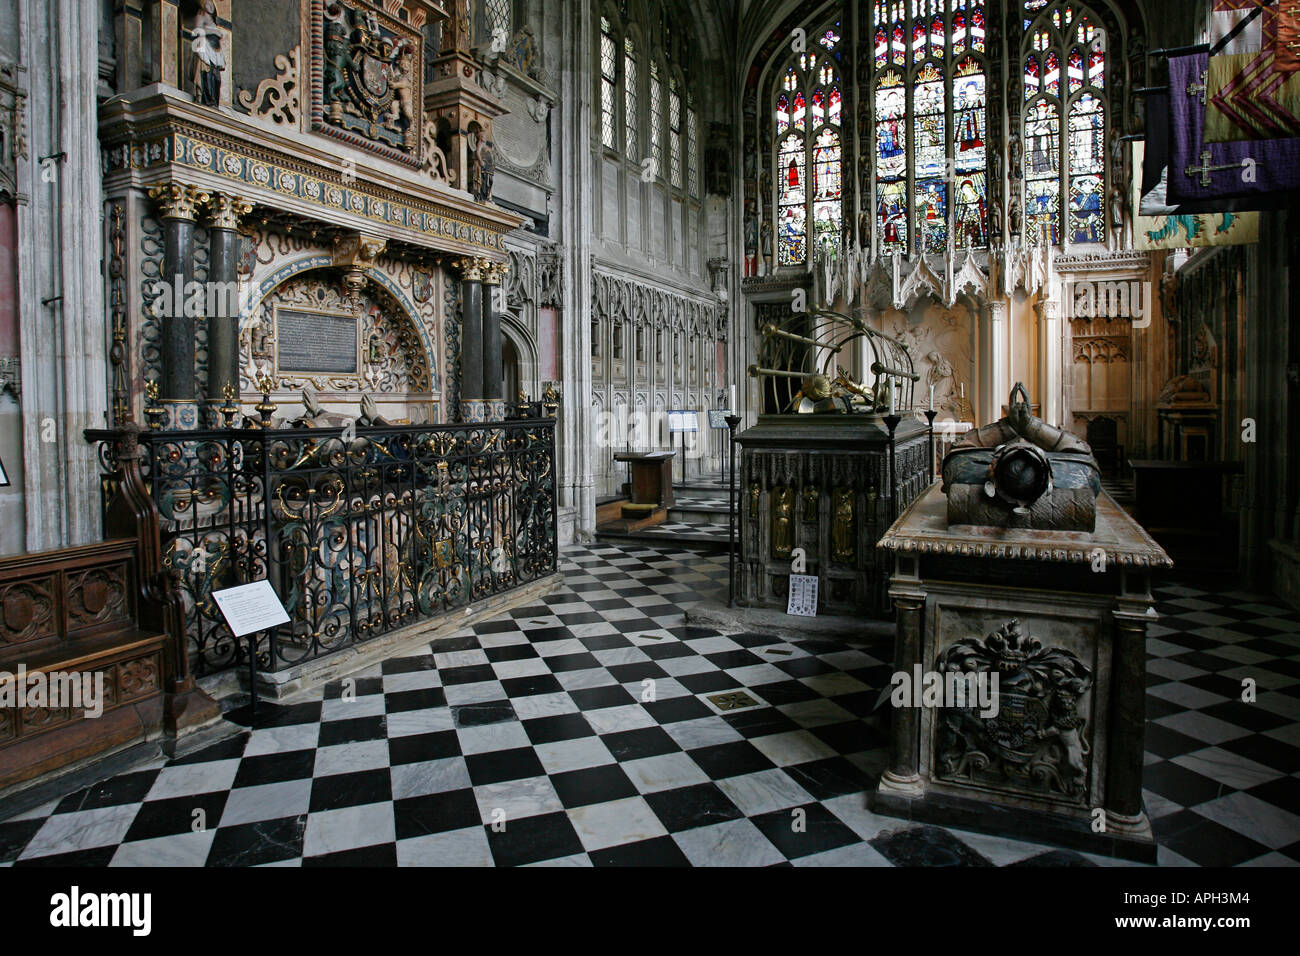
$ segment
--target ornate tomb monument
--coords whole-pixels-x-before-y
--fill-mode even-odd
[[[875,808],[883,813],[1068,845],[1100,853],[1154,861],[1155,847],[1142,803],[1146,627],[1156,619],[1150,588],[1151,574],[1173,566],[1163,549],[1099,487],[1088,445],[1032,417],[1023,385],[1012,391],[1008,416],[960,441],[943,461],[944,478],[917,498],[879,543],[897,562],[888,588],[897,614],[891,760],[875,794]]]
[[[931,465],[927,424],[911,410],[913,387],[918,378],[905,345],[864,326],[863,320],[824,310],[795,315],[785,326],[765,326],[759,364],[750,368],[750,375],[764,380],[764,393],[780,395],[783,413],[759,415],[757,424],[736,437],[743,450],[740,477],[740,556],[736,593],[742,606],[786,608],[795,549],[802,549],[807,574],[819,577],[819,613],[887,615],[886,569],[873,545],[885,527],[924,488]],[[858,383],[840,363],[865,354],[871,381]]]

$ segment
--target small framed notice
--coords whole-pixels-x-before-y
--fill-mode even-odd
[[[819,578],[814,575],[802,575],[792,574],[789,578],[789,590],[787,614],[802,616],[817,616]]]
[[[255,582],[212,592],[213,597],[234,635],[239,637],[290,622],[290,617],[268,580],[263,579]]]
[[[724,409],[722,410],[709,410],[708,415],[709,427],[712,429],[728,429],[726,418],[731,414],[730,410]]]
[[[698,410],[667,410],[669,433],[690,432],[699,432]]]

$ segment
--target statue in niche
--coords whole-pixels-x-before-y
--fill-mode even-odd
[[[1010,232],[1013,237],[1018,237],[1021,233],[1021,211],[1019,197],[1013,197],[1011,201],[1009,217],[1010,225]]]
[[[838,562],[850,563],[854,561],[856,553],[854,510],[854,492],[846,487],[835,491],[833,503],[832,542],[832,558]]]
[[[814,485],[806,485],[803,490],[803,520],[809,522],[815,522],[818,520],[819,502],[819,489]]]
[[[194,60],[194,96],[201,105],[216,107],[220,105],[222,77],[226,64],[222,46],[222,36],[216,20],[216,11],[214,0],[203,0],[192,29]]]
[[[755,483],[749,487],[749,513],[750,517],[757,517],[760,502],[761,490],[759,484]]]
[[[999,200],[995,199],[991,203],[988,221],[988,232],[990,243],[996,244],[1002,240],[1002,219],[1003,209]]]
[[[767,275],[771,274],[773,257],[772,238],[772,225],[769,219],[764,219],[760,232],[761,244],[761,255],[764,265],[764,274]]]
[[[772,494],[772,513],[771,536],[773,558],[786,559],[791,556],[793,549],[793,515],[794,499],[793,488],[784,485]]]

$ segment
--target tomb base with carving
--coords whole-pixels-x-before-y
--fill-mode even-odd
[[[949,524],[947,500],[937,482],[913,503],[883,538],[880,549],[897,561],[888,589],[897,611],[890,764],[876,792],[873,808],[882,813],[1153,862],[1156,850],[1142,804],[1146,627],[1156,620],[1150,589],[1151,575],[1172,565],[1164,551],[1104,491],[1097,499],[1093,532]]]
[[[873,546],[894,516],[924,488],[930,466],[927,425],[918,416],[905,416],[894,433],[894,494],[890,494],[890,432],[880,415],[760,415],[757,424],[736,437],[743,449],[739,479],[739,565],[737,569],[737,604],[748,607],[786,608],[795,549],[802,549],[806,573],[820,578],[818,612],[884,617],[890,611],[886,591],[889,565]]]

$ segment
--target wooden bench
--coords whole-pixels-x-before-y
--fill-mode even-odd
[[[117,490],[105,517],[105,542],[0,559],[0,702],[0,792],[30,783],[47,774],[159,737],[172,739],[219,717],[219,708],[191,679],[183,633],[181,597],[172,572],[163,568],[159,543],[159,517],[139,472],[137,429],[128,429],[120,446]],[[67,690],[63,675],[89,678],[92,689],[102,681],[102,712],[88,717],[84,698],[74,708],[67,701],[32,700],[26,691],[50,684],[50,675],[59,675],[61,688]]]

